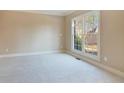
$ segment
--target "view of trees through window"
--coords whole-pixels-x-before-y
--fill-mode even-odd
[[[98,12],[92,12],[90,13],[89,13],[76,17],[72,20],[73,41],[73,46],[74,44],[73,48],[76,50],[81,51],[85,53],[97,56],[98,54],[98,42],[99,44],[98,40],[99,22],[99,17]]]
[[[80,27],[83,25],[81,23],[75,20],[73,21],[74,31],[74,49],[76,49],[82,51],[82,29]]]

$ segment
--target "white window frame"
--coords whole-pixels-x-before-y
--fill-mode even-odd
[[[77,54],[90,58],[95,60],[100,61],[100,11],[92,11],[76,16],[77,17],[81,17],[84,18],[84,16],[89,15],[96,13],[97,13],[99,21],[98,19],[99,22],[98,27],[98,36],[97,39],[98,37],[97,41],[98,39],[97,43],[98,41],[97,45],[98,43],[97,47],[98,45],[97,49],[98,47],[98,52],[97,56],[86,53],[85,53],[84,49],[81,51],[77,51],[79,50],[74,49],[74,33],[72,32],[74,32],[72,28],[72,21],[75,17],[74,17],[72,18],[71,23],[71,51]],[[82,18],[82,20],[83,20],[83,19]],[[84,27],[83,26],[83,28],[84,28]]]

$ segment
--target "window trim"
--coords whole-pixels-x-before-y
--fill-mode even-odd
[[[100,56],[101,52],[100,49],[101,51],[100,47],[101,43],[100,40],[101,42],[100,37],[101,37],[100,34],[100,30],[101,30],[100,26],[101,22],[100,17],[100,11],[91,11],[84,13],[76,16],[71,19],[71,50],[72,52],[80,55],[85,57],[93,59],[97,61],[100,61]],[[97,47],[98,45],[98,55],[97,56],[86,53],[83,51],[79,51],[75,49],[74,48],[74,40],[73,42],[74,38],[74,32],[72,28],[72,20],[76,17],[82,17],[82,19],[85,15],[94,14],[92,13],[97,13],[98,15],[98,19],[99,17],[98,22],[99,20],[98,29],[98,40],[97,38],[98,42],[97,40],[98,44]]]

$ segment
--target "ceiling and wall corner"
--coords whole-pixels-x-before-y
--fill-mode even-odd
[[[74,10],[14,10],[20,12],[25,12],[38,14],[42,14],[51,15],[62,16],[66,16],[76,11]]]

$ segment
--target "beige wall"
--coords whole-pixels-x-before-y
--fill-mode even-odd
[[[23,12],[7,11],[0,11],[0,55],[4,54],[19,53],[39,52],[46,51],[63,50],[65,46],[64,41],[64,35],[65,31],[64,26],[64,17],[56,16],[52,16],[37,14],[27,13]],[[8,49],[8,52],[5,50]]]
[[[119,70],[124,71],[124,11],[101,11],[101,27],[100,25],[101,31],[100,29],[101,33],[101,64],[104,64],[110,66]],[[71,18],[72,18],[77,15],[81,14],[85,12],[88,12],[86,11],[77,11],[72,14],[67,16],[66,17],[66,49],[69,50],[71,49],[71,31],[70,22]],[[108,61],[106,62],[104,62],[103,58],[105,55],[108,59]]]

